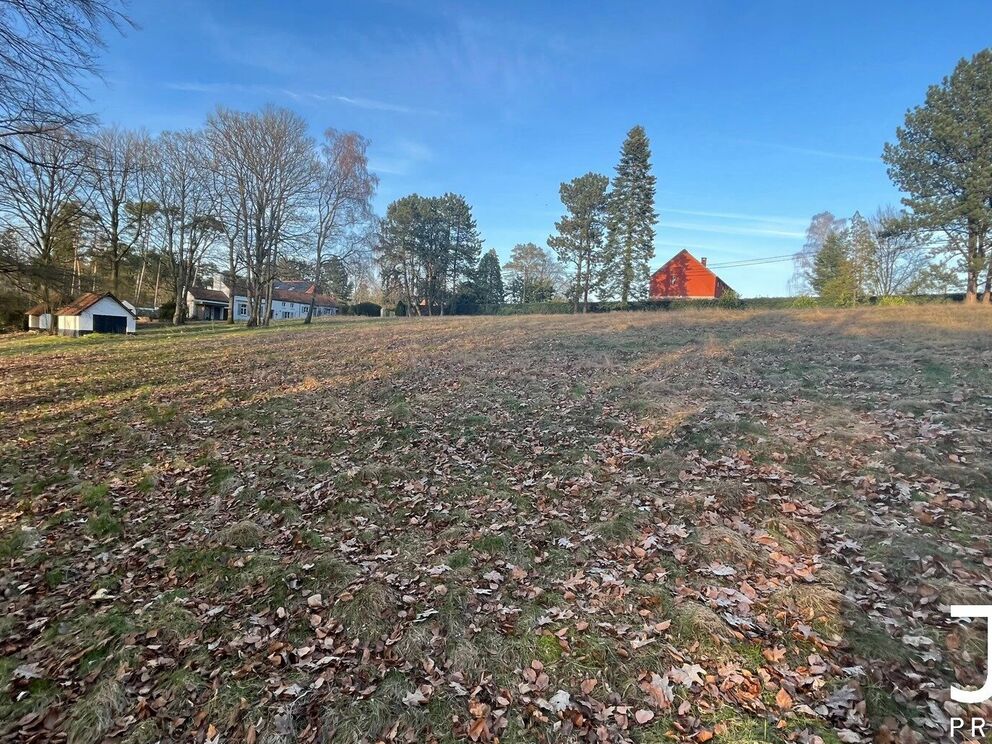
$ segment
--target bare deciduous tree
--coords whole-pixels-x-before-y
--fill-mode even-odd
[[[59,137],[59,132],[88,119],[73,109],[81,78],[99,73],[96,56],[103,47],[102,30],[107,24],[120,31],[134,26],[121,10],[122,3],[115,0],[0,0],[0,149],[17,158],[38,163],[36,158],[49,153],[22,146],[26,135]]]
[[[216,216],[205,165],[208,161],[205,142],[201,133],[187,130],[179,132],[162,132],[154,146],[154,167],[151,171],[151,195],[158,205],[157,226],[160,249],[172,274],[175,304],[173,323],[177,325],[186,322],[186,296],[194,281],[196,269],[223,229]]]
[[[312,319],[317,295],[321,290],[322,274],[329,250],[333,245],[337,257],[346,262],[363,244],[361,240],[347,239],[349,232],[371,219],[371,200],[378,182],[377,176],[368,172],[367,141],[355,132],[339,132],[333,129],[327,129],[321,146],[314,215],[314,271],[315,291],[304,323],[309,324]]]
[[[846,220],[837,218],[827,210],[813,216],[806,233],[806,239],[803,247],[793,258],[794,271],[789,283],[790,294],[805,294],[811,292],[811,279],[813,275],[815,259],[826,239],[832,234],[843,232],[846,226]]]
[[[88,164],[92,185],[93,216],[111,267],[112,287],[115,293],[119,292],[121,264],[139,242],[147,224],[151,205],[146,204],[146,190],[150,143],[146,134],[114,127],[99,130],[90,143]]]
[[[224,214],[237,214],[242,227],[238,236],[241,258],[245,271],[250,312],[249,327],[267,324],[271,313],[271,285],[275,275],[279,250],[300,239],[304,231],[304,214],[312,195],[317,171],[312,140],[308,135],[306,121],[291,111],[267,106],[260,113],[245,113],[220,108],[208,120],[208,136],[211,142],[212,166],[224,186]]]
[[[29,289],[44,302],[50,310],[60,287],[66,286],[69,273],[59,260],[58,251],[60,243],[68,233],[76,231],[84,212],[88,196],[85,186],[85,147],[79,138],[66,129],[43,136],[27,135],[18,138],[16,147],[0,149],[0,218],[20,239],[27,252],[27,265],[20,267]]]
[[[931,260],[932,249],[926,233],[916,229],[907,216],[890,207],[881,207],[869,221],[874,241],[874,251],[867,267],[868,292],[880,297],[891,296],[916,291]]]

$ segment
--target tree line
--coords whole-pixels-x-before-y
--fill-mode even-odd
[[[306,121],[291,111],[270,106],[250,113],[219,108],[197,129],[148,133],[99,124],[74,108],[81,79],[98,73],[97,60],[105,28],[125,31],[132,25],[116,0],[16,0],[0,16],[0,32],[7,50],[0,57],[0,295],[12,292],[52,306],[83,291],[107,288],[139,305],[169,304],[172,322],[184,323],[187,291],[217,272],[240,282],[250,305],[250,326],[268,323],[274,277],[305,279],[343,299],[378,300],[413,315],[486,312],[504,303],[570,302],[573,312],[588,310],[591,297],[627,306],[645,296],[658,216],[649,140],[641,125],[629,130],[612,177],[591,171],[559,185],[562,213],[544,244],[516,244],[503,265],[495,251],[487,251],[467,199],[457,194],[407,196],[390,204],[381,219],[371,209],[378,181],[368,168],[367,141],[357,133],[327,129],[319,140],[312,137]],[[903,209],[884,208],[869,217],[838,218],[827,211],[813,217],[804,247],[795,257],[794,288],[845,305],[869,298],[948,289],[964,284],[967,302],[992,303],[992,50],[964,59],[910,111],[881,156],[895,185],[905,194]]]
[[[851,305],[869,298],[947,291],[964,286],[966,303],[992,304],[992,50],[987,49],[959,62],[951,74],[927,90],[924,103],[909,110],[893,142],[885,144],[882,157],[892,181],[906,196],[902,199],[903,209],[884,208],[868,219],[857,213],[849,219],[838,219],[828,211],[813,217],[803,249],[796,256],[794,280],[796,291],[814,293],[834,304]]]
[[[320,292],[328,288],[328,278],[339,278],[346,261],[366,253],[374,220],[371,204],[378,180],[368,169],[366,139],[355,133],[327,129],[318,143],[309,135],[307,122],[290,110],[268,107],[254,113],[218,108],[198,130],[166,131],[152,138],[144,132],[111,127],[89,131],[63,127],[40,134],[23,133],[13,138],[17,149],[0,151],[0,211],[5,227],[0,244],[4,263],[17,283],[48,306],[99,284],[123,298],[141,300],[150,266],[156,266],[157,279],[170,287],[174,324],[185,323],[187,294],[209,263],[241,283],[249,305],[249,326],[268,324],[273,279],[295,261]],[[129,285],[122,284],[122,267],[132,267]],[[227,318],[233,319],[233,295]]]
[[[462,196],[449,194],[438,197],[406,196],[388,206],[374,251],[385,295],[394,298],[406,313],[423,315],[491,311],[504,302],[537,303],[564,297],[573,304],[573,311],[588,310],[591,293],[601,300],[617,300],[623,307],[646,296],[657,217],[654,204],[656,185],[650,162],[650,143],[642,126],[634,126],[626,137],[613,178],[591,172],[561,184],[559,192],[564,211],[547,243],[548,250],[532,242],[515,245],[501,270],[494,250],[480,257],[482,240],[467,202]]]

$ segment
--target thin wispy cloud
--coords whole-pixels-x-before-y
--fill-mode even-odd
[[[299,102],[311,102],[315,103],[336,102],[362,109],[409,114],[439,115],[436,110],[412,107],[373,99],[310,91],[303,91],[284,87],[218,82],[207,83],[193,82],[172,82],[165,85],[168,89],[195,93],[216,95],[245,94],[287,98]]]
[[[738,221],[785,225],[804,226],[808,223],[808,218],[748,214],[743,213],[697,210],[663,208],[663,214],[676,214]]]
[[[785,143],[778,143],[746,139],[736,139],[735,142],[797,154],[818,157],[842,160],[861,162],[879,163],[881,158],[862,155],[790,145]]]
[[[402,113],[436,115],[441,113],[431,109],[417,108],[401,105],[365,98],[355,98],[339,95],[334,95],[333,99],[340,102],[356,107],[365,109],[387,111]]]
[[[669,229],[720,234],[748,236],[759,236],[772,238],[789,239],[801,238],[805,236],[805,232],[800,230],[792,230],[769,227],[756,227],[732,225],[720,225],[709,223],[697,223],[665,221],[661,223],[660,230]]]
[[[431,160],[434,154],[428,147],[420,143],[404,139],[400,139],[381,148],[373,147],[370,152],[369,163],[369,169],[377,173],[400,176],[407,176],[415,169],[418,164]]]
[[[697,252],[697,257],[707,256],[711,259],[718,257],[742,257],[751,258],[755,256],[755,251],[750,248],[728,246],[719,242],[709,243],[703,243],[688,241],[666,240],[654,240],[655,248],[678,250],[685,249]],[[665,251],[657,251],[656,259],[665,259],[669,254]]]

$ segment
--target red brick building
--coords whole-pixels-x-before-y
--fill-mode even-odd
[[[716,299],[731,288],[711,271],[706,265],[706,258],[698,260],[686,250],[682,250],[651,275],[649,294],[651,300],[671,299]]]

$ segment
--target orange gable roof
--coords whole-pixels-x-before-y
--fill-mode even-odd
[[[713,299],[718,298],[730,287],[702,262],[697,259],[687,250],[683,249],[670,259],[651,275],[649,293],[650,299],[679,299],[686,298]]]

